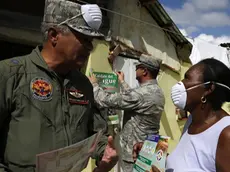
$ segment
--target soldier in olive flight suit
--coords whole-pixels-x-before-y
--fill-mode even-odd
[[[141,56],[139,61],[136,65],[136,78],[141,86],[133,89],[124,81],[124,72],[119,72],[117,73],[119,81],[121,85],[121,93],[110,94],[104,91],[97,83],[95,76],[93,75],[89,78],[94,88],[94,96],[96,101],[100,107],[108,108],[112,108],[125,110],[124,118],[131,117],[125,124],[122,130],[120,135],[121,151],[121,165],[122,171],[127,172],[132,172],[133,167],[134,163],[132,155],[133,147],[137,142],[144,141],[149,134],[159,134],[160,122],[161,116],[164,109],[165,99],[164,95],[162,91],[157,82],[156,78],[159,72],[160,68],[161,60],[157,58],[145,56]]]
[[[42,27],[44,38],[43,46],[39,46],[27,55],[5,60],[0,62],[0,131],[1,135],[0,144],[0,172],[6,171],[21,172],[31,172],[35,171],[36,154],[42,153],[64,147],[78,142],[92,135],[100,130],[107,131],[107,123],[105,118],[99,113],[94,104],[93,88],[87,77],[81,73],[75,68],[79,68],[84,64],[93,48],[92,41],[94,37],[99,37],[104,36],[97,31],[102,21],[102,13],[97,5],[81,5],[69,1],[57,0],[47,0],[46,3]],[[95,171],[109,171],[116,163],[117,155],[109,137],[109,142],[105,134],[103,138],[99,143],[94,157],[99,163]],[[91,8],[90,15],[96,16],[96,20],[93,18],[85,18],[82,8]]]

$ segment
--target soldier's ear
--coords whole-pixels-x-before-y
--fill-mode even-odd
[[[48,31],[48,38],[51,42],[54,47],[56,46],[58,39],[58,35],[59,37],[58,32],[56,29],[52,28],[51,27]]]
[[[143,76],[146,76],[148,74],[148,70],[145,68],[143,68]]]

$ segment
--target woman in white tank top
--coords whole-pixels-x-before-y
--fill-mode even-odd
[[[166,164],[166,172],[230,172],[230,116],[221,108],[223,103],[230,102],[230,69],[221,62],[214,59],[206,59],[193,66],[187,71],[183,80],[175,85],[172,89],[171,95],[173,103],[179,108],[188,111],[192,114],[192,121],[188,128],[183,135],[175,150],[168,156]],[[151,170],[154,172],[160,172],[155,167]],[[135,145],[135,151],[140,144]]]

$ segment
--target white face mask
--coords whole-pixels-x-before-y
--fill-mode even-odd
[[[187,93],[184,85],[183,82],[178,82],[177,84],[172,87],[171,94],[171,98],[175,106],[179,108],[180,109],[184,109],[186,104],[187,98]]]
[[[183,82],[179,81],[181,82],[179,82],[175,85],[172,87],[171,94],[171,98],[175,106],[179,108],[180,109],[184,109],[186,105],[187,99],[187,90],[189,90],[199,87],[199,86],[208,84],[211,82],[208,82],[196,85],[191,87],[187,89],[185,87],[183,83]]]
[[[180,109],[184,109],[186,105],[187,99],[187,91],[198,87],[202,85],[206,85],[211,83],[210,81],[208,82],[199,84],[191,87],[187,89],[185,87],[183,83],[183,82],[179,81],[181,82],[179,82],[175,85],[172,88],[171,93],[171,97],[174,104],[174,105]],[[227,86],[223,84],[219,83],[214,83],[217,85],[227,88],[229,91],[230,89],[228,86]]]

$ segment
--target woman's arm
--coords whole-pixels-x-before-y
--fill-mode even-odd
[[[221,132],[218,143],[217,147],[216,156],[216,168],[217,172],[229,172],[230,168],[230,126],[228,127],[227,127]]]

